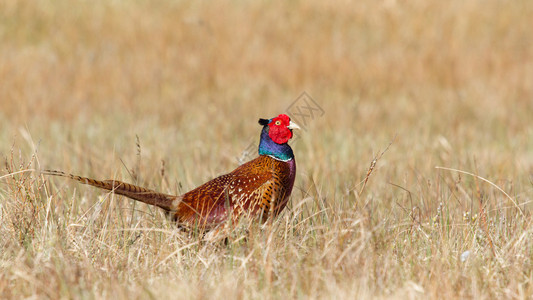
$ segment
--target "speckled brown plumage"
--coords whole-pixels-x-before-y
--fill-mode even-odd
[[[179,201],[174,216],[179,223],[194,224],[201,226],[210,226],[223,223],[231,213],[234,221],[243,216],[256,216],[263,220],[269,215],[277,216],[286,205],[294,183],[295,165],[294,159],[288,162],[280,161],[268,156],[262,155],[257,158],[240,166],[232,172],[221,176],[214,179],[181,196],[177,200]]]

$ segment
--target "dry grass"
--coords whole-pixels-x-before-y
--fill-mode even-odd
[[[533,38],[533,1],[384,1],[284,2],[68,1],[0,1],[0,151],[6,159],[5,172],[0,173],[0,291],[1,298],[351,298],[527,298],[533,294],[533,229],[531,216],[533,188]],[[170,193],[181,193],[235,167],[242,151],[259,138],[257,119],[282,113],[303,90],[313,97],[326,113],[313,119],[294,144],[299,169],[290,207],[269,229],[252,228],[244,241],[242,233],[233,234],[228,245],[207,244],[180,232],[156,209],[65,180],[45,178],[26,170],[52,168],[103,179],[114,177]],[[363,189],[369,166],[396,136],[394,142],[375,165]],[[480,177],[434,167],[438,166],[469,172]],[[460,257],[465,251],[472,253],[464,262]]]

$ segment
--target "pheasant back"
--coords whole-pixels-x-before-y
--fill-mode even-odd
[[[296,168],[294,159],[287,162],[277,160],[269,156],[262,155],[257,158],[242,165],[230,173],[218,177],[179,197],[177,208],[173,215],[179,223],[189,224],[204,227],[212,227],[224,222],[231,216],[234,222],[243,217],[259,218],[262,222],[269,216],[275,217],[285,208],[294,183]]]

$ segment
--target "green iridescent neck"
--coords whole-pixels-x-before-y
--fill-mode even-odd
[[[267,155],[279,160],[288,161],[294,158],[294,155],[292,149],[288,144],[289,143],[279,144],[275,143],[269,136],[268,133],[269,129],[267,125],[262,129],[259,147],[259,155]]]

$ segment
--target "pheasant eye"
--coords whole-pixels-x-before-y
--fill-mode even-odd
[[[281,121],[279,120],[278,119],[275,123],[276,127],[277,126],[281,125]]]

